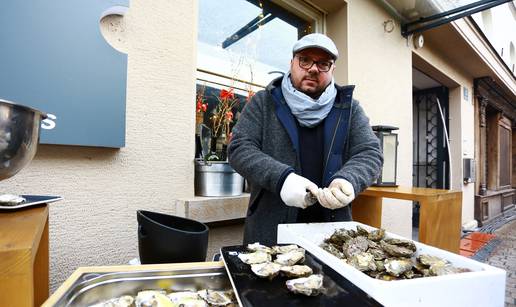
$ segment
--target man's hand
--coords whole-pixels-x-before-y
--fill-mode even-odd
[[[286,205],[300,208],[304,209],[309,206],[314,204],[316,200],[311,200],[311,197],[307,197],[307,190],[311,192],[313,195],[317,195],[318,191],[317,185],[305,178],[294,173],[290,173],[285,180],[282,187],[280,192],[280,196],[282,200]]]
[[[330,209],[336,209],[344,207],[348,205],[355,197],[354,189],[351,183],[346,180],[341,178],[337,178],[332,181],[328,188],[321,189],[321,188],[318,189],[317,198],[320,204],[324,207]]]

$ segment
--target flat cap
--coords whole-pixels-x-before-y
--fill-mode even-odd
[[[321,49],[328,53],[336,60],[339,54],[336,46],[332,40],[328,36],[318,33],[309,34],[304,36],[295,43],[293,47],[293,55],[305,49],[312,48],[316,48]]]

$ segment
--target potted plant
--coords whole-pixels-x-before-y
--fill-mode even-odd
[[[201,148],[199,157],[195,159],[195,194],[201,196],[236,196],[243,193],[244,179],[229,164],[227,160],[227,146],[231,138],[231,132],[236,120],[236,114],[240,106],[240,99],[234,92],[234,88],[222,89],[215,97],[215,104],[209,107],[205,99],[205,93],[206,87],[202,86],[198,91],[196,100],[197,106],[197,114],[196,118],[197,128],[196,130],[198,142],[197,143]],[[252,91],[248,91],[246,101],[248,101],[252,95]],[[205,120],[205,112],[209,114],[207,122]],[[202,113],[202,117],[198,115]]]

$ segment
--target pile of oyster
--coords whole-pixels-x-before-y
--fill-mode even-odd
[[[249,253],[239,253],[238,258],[245,263],[251,266],[251,269],[254,274],[262,278],[267,278],[271,280],[281,273],[283,275],[289,278],[295,278],[286,281],[286,285],[289,291],[299,294],[310,296],[315,296],[321,293],[323,282],[323,276],[319,274],[312,274],[313,270],[309,266],[299,264],[304,262],[305,258],[305,250],[297,245],[274,246],[270,247],[256,243],[246,245]]]
[[[323,249],[346,262],[357,269],[374,278],[390,281],[390,280],[407,279],[452,274],[471,271],[468,269],[455,267],[448,261],[435,256],[421,254],[416,257],[416,246],[412,241],[392,238],[385,238],[385,229],[377,229],[370,232],[357,224],[356,230],[349,229],[338,229],[319,246]]]
[[[234,307],[238,306],[235,299],[234,294],[232,290],[224,291],[219,291],[205,289],[198,291],[185,291],[168,293],[163,290],[147,290],[139,292],[136,296],[127,295],[111,299],[94,305],[90,305],[89,307],[175,307],[179,306],[184,307],[198,307],[221,306]]]

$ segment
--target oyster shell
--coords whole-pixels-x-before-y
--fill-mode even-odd
[[[359,225],[357,225],[356,228],[356,232],[357,236],[361,236],[368,237],[369,235],[369,231],[368,231],[364,228]]]
[[[279,246],[273,246],[272,248],[273,254],[282,254],[287,253],[293,251],[301,251],[304,253],[305,250],[297,245],[293,244],[289,245]]]
[[[289,280],[286,281],[286,285],[289,291],[294,293],[301,294],[308,296],[315,296],[322,292],[323,276],[319,274],[315,275],[311,275],[308,277],[301,278]]]
[[[387,258],[387,255],[382,249],[378,248],[371,248],[366,251],[371,254],[372,254],[375,260],[383,260]]]
[[[377,267],[372,254],[365,252],[361,252],[363,253],[359,253],[352,256],[348,263],[357,269],[361,271],[375,271]]]
[[[320,246],[322,249],[339,258],[344,258],[344,254],[339,250],[332,244],[326,243],[322,243]]]
[[[411,257],[414,253],[415,251],[400,245],[398,245],[390,244],[385,241],[380,241],[380,244],[384,251],[391,256],[396,257]]]
[[[128,307],[133,305],[134,299],[133,297],[128,295],[124,295],[124,296],[111,299],[97,304],[91,305],[88,307]]]
[[[422,254],[418,256],[417,259],[420,263],[428,267],[430,266],[437,265],[444,265],[449,264],[449,262],[439,257],[425,254]]]
[[[254,264],[266,262],[270,262],[272,258],[270,254],[262,251],[255,251],[257,252],[249,253],[239,253],[238,258],[247,264]]]
[[[281,267],[281,271],[285,276],[290,277],[300,278],[301,277],[306,277],[312,274],[314,272],[313,271],[309,266],[305,265],[295,265],[291,266],[285,266]]]
[[[369,233],[368,238],[370,240],[375,241],[379,241],[383,239],[384,239],[385,235],[385,230],[381,228],[382,229],[376,229]]]
[[[398,246],[401,246],[406,248],[414,252],[418,249],[417,248],[415,244],[412,241],[399,239],[391,238],[387,238],[383,240],[386,243]]]
[[[208,307],[208,305],[205,300],[200,297],[197,292],[188,291],[185,291],[181,292],[174,292],[167,295],[167,296],[175,306],[188,307]]]
[[[350,235],[348,230],[346,229],[337,229],[327,240],[326,238],[327,243],[331,243],[336,245],[341,246],[348,241],[354,237]]]
[[[250,251],[254,252],[258,251],[262,251],[267,253],[272,254],[273,252],[272,248],[269,247],[261,244],[258,242],[254,242],[256,243],[249,244],[247,245],[247,249]]]
[[[273,261],[283,266],[291,266],[299,262],[303,262],[305,258],[305,253],[303,249],[302,253],[300,250],[295,250],[282,254],[277,255],[276,259]]]
[[[251,265],[251,269],[255,275],[264,278],[272,279],[279,274],[280,270],[282,267],[281,265],[276,263],[270,262],[265,262],[263,263],[253,264]]]
[[[218,291],[206,289],[197,292],[201,298],[205,300],[211,306],[226,306],[232,303],[231,297],[225,292],[223,291]]]
[[[135,306],[138,307],[173,307],[173,305],[169,298],[165,295],[165,291],[150,290],[146,290],[138,293],[135,299]]]
[[[390,274],[397,277],[406,272],[412,269],[412,261],[409,259],[386,259],[384,262],[385,270]]]
[[[364,237],[359,236],[354,238],[353,238],[343,245],[343,252],[346,257],[349,258],[356,254],[363,252],[365,252],[368,248],[368,243],[366,238]]]

